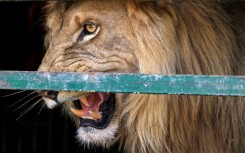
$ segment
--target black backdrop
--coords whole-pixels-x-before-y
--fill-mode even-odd
[[[91,146],[89,149],[79,145],[75,138],[75,128],[71,122],[62,115],[59,109],[52,110],[52,111],[45,108],[41,109],[43,103],[39,103],[31,110],[21,117],[20,114],[24,112],[31,106],[40,99],[35,92],[32,95],[32,91],[26,91],[9,96],[5,96],[12,93],[20,92],[16,91],[0,90],[0,152],[3,153],[77,153],[81,152],[94,153],[101,153],[103,149]],[[43,39],[44,29],[43,31],[44,13],[41,8],[45,4],[41,2],[0,2],[0,70],[18,70],[22,71],[24,70],[33,71],[37,70],[38,67],[44,54],[43,43]],[[103,150],[103,152],[113,152],[113,150]]]

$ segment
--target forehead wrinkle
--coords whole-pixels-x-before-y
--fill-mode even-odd
[[[69,25],[66,27],[70,34],[75,32],[79,29],[80,29],[83,23],[88,20],[93,20],[99,24],[102,22],[105,23],[104,21],[107,21],[108,19],[113,17],[115,19],[120,20],[122,16],[126,16],[126,6],[124,7],[121,6],[125,4],[120,0],[106,1],[108,3],[104,3],[103,0],[102,1],[96,0],[91,0],[87,1],[81,1],[74,3],[73,4],[74,8],[70,8],[65,11],[61,20],[61,26],[60,28],[61,30],[65,23]],[[75,15],[78,19],[79,20],[75,23],[78,25],[73,26],[74,29],[67,28],[71,25],[69,24],[74,24],[73,22]],[[112,13],[115,12],[117,13]],[[117,14],[116,16],[114,15]]]

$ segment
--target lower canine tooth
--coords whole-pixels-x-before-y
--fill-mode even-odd
[[[101,119],[101,114],[97,111],[89,111],[89,113],[92,117],[93,119],[98,120],[96,119]]]

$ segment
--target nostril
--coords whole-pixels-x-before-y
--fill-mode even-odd
[[[41,94],[41,96],[55,100],[57,99],[58,91],[49,91],[43,90],[41,91],[37,91],[40,96]]]
[[[47,91],[47,95],[52,97],[57,98],[57,96],[58,92],[56,91]]]

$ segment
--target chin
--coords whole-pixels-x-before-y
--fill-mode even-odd
[[[82,127],[80,126],[77,131],[77,136],[76,136],[79,141],[83,144],[88,145],[92,144],[94,145],[98,145],[106,147],[111,145],[115,140],[115,133],[117,133],[119,124],[116,120],[115,122],[113,122],[106,128],[102,129],[98,129],[91,127]]]

